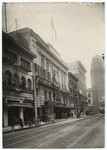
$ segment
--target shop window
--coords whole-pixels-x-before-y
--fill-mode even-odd
[[[32,84],[30,79],[27,80],[28,90],[31,91],[31,86]]]
[[[25,77],[22,76],[21,79],[21,88],[22,90],[26,90],[26,81]]]
[[[11,72],[7,70],[5,73],[4,82],[4,83],[5,88],[9,88],[7,89],[11,88],[12,82],[12,77]]]
[[[19,88],[19,78],[18,74],[14,74],[14,83],[16,88]]]

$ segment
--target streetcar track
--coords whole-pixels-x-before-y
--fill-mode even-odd
[[[22,137],[26,135],[31,135],[29,134],[41,132],[46,129],[49,130],[48,127],[50,126],[46,126],[46,128],[44,128],[38,131],[34,131],[32,128],[33,131],[32,132],[19,135],[16,134],[16,136],[6,139],[4,139],[4,143],[6,141],[12,140],[14,137],[14,139],[22,136]],[[59,127],[56,128],[60,128],[60,126],[59,124],[53,124],[55,125],[50,125],[51,128],[55,127],[55,126],[59,125]],[[67,122],[66,127],[69,123],[70,122]],[[66,125],[64,124],[62,125],[61,126],[62,127]],[[82,122],[84,119],[81,119]],[[71,123],[72,124],[74,122],[71,122]],[[71,121],[73,120],[69,120]],[[76,119],[75,121],[77,121]],[[80,121],[80,120],[79,119],[79,121]],[[61,122],[60,121],[60,123],[61,123]],[[52,129],[50,129],[50,130],[51,130]],[[23,131],[24,133],[24,130]]]
[[[58,136],[40,145],[39,143],[37,147],[37,145],[34,146],[37,148],[45,148],[47,144],[51,144],[53,142],[57,139],[64,136],[62,135],[64,134],[62,134]],[[79,134],[79,136],[84,133],[85,133],[87,129],[82,130]],[[74,142],[77,138],[76,136],[75,140],[74,138],[72,142]],[[65,135],[69,133],[71,131],[69,131],[65,134],[63,135]],[[97,124],[95,123],[97,122],[93,123],[93,125]],[[87,124],[89,124],[88,122]],[[69,148],[68,146],[67,148]],[[94,119],[94,118],[93,117],[93,119]],[[91,123],[90,122],[90,124],[91,124]]]
[[[58,124],[56,124],[49,127],[51,127],[49,130],[48,127],[42,129],[42,130],[34,132],[35,131],[31,132],[34,133],[42,132],[42,134],[32,136],[33,137],[29,137],[23,140],[18,141],[13,143],[7,144],[8,145],[4,146],[5,148],[9,146],[15,145],[16,144],[21,143],[28,140],[33,138],[37,138],[41,136],[42,135],[42,136],[46,134],[48,134],[53,131],[51,131],[52,128],[57,126],[57,125],[60,127],[58,127],[52,130],[54,131],[54,132],[62,128],[63,128],[63,125],[65,129],[68,125],[69,124],[69,126],[73,123],[72,121],[70,125],[69,122],[67,123],[65,124],[67,125],[64,124],[60,126],[60,125]],[[63,135],[65,135],[69,133],[70,131],[66,132],[65,134],[65,132],[61,134],[56,137],[55,137],[52,139],[44,143],[42,143],[42,145],[43,147],[47,145],[46,143],[50,144],[48,143],[52,142],[51,143],[56,139],[63,137]],[[85,121],[84,123],[83,121],[83,125],[88,125],[88,126],[93,123],[91,121],[95,119],[95,117],[90,119],[92,120],[88,122],[87,123],[88,119],[88,117]],[[37,146],[37,148],[41,147],[40,143],[39,143],[34,146]],[[50,131],[48,133],[47,130],[44,134],[42,131],[44,130],[47,129]],[[80,121],[78,122],[76,121],[77,124],[81,123],[81,121],[85,120],[83,119],[77,121]],[[30,134],[25,134],[20,136],[30,135],[31,133]],[[102,120],[100,119],[102,118],[97,116],[96,118]],[[99,121],[97,120],[96,120],[94,124],[97,124],[95,123]],[[4,143],[6,141],[5,139]],[[19,135],[18,137],[20,137]],[[15,138],[17,138],[16,136]]]
[[[81,142],[81,141],[84,137],[85,136],[92,130],[97,126],[99,125],[95,123],[97,122],[98,123],[103,119],[99,119],[101,120],[98,120],[92,124],[91,128],[88,127],[90,126],[86,127],[89,129],[86,129],[83,135],[81,137],[81,133],[79,137],[76,137],[74,143],[71,144],[66,147],[69,148],[74,148],[77,144]]]

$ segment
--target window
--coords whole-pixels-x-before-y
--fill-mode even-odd
[[[38,96],[38,88],[36,88],[36,96]]]
[[[41,66],[44,70],[45,68],[45,59],[44,55],[41,55]]]
[[[70,83],[71,86],[71,80],[69,81]]]
[[[51,101],[51,92],[49,92],[49,101]]]
[[[64,104],[66,104],[65,97],[66,96],[63,96],[63,100]]]
[[[53,101],[55,101],[55,92],[53,92]]]
[[[88,98],[88,103],[91,104],[91,100],[89,99]]]
[[[71,89],[71,94],[73,91],[71,87]]]
[[[47,101],[47,91],[44,91],[44,100]]]
[[[26,90],[26,81],[25,77],[22,76],[21,79],[21,88],[22,90]]]
[[[46,70],[49,71],[49,59],[46,59]]]
[[[47,80],[50,81],[51,79],[51,73],[49,72],[47,72]]]
[[[21,66],[28,69],[31,69],[31,65],[30,62],[26,61],[25,59],[21,58]]]
[[[28,87],[28,91],[31,91],[31,80],[29,78],[27,81]]]
[[[38,70],[38,68],[36,67],[38,67],[36,63],[35,64],[35,72],[39,71]]]
[[[11,72],[7,70],[5,73],[4,82],[4,86],[9,89],[10,88],[11,88],[12,81],[12,77]]]
[[[4,54],[4,58],[5,58],[15,63],[17,63],[18,57],[18,56],[10,51],[6,50],[5,50]]]
[[[16,88],[19,88],[19,78],[18,74],[14,74],[14,83]]]

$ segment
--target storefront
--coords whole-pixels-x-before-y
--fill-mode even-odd
[[[16,93],[12,91],[11,92],[9,91],[5,91],[7,92],[3,94],[4,98],[3,96],[3,127],[10,126],[11,124],[11,120],[13,116],[15,119],[16,124],[20,118],[25,122],[31,120],[33,120],[34,114],[34,104],[33,95],[28,93],[25,93],[27,94],[25,95],[29,97],[22,97],[21,95],[23,94],[18,92]]]

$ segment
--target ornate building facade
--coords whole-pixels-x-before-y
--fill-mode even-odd
[[[74,61],[76,62],[72,62],[68,63],[69,71],[70,72],[74,75],[79,79],[77,86],[79,91],[79,101],[80,111],[84,113],[85,113],[86,108],[87,110],[87,106],[88,102],[87,104],[87,99],[86,84],[86,77],[85,76],[86,70],[82,63],[80,62],[82,61]]]
[[[27,42],[18,32],[16,36],[17,40],[13,39],[12,37],[7,34],[3,32],[3,45],[2,43],[3,48],[2,53],[3,51],[3,72],[2,70],[3,78],[3,126],[5,127],[11,124],[11,118],[13,115],[16,119],[17,122],[19,118],[20,118],[25,121],[29,120],[27,119],[29,118],[33,119],[34,115],[34,103],[33,88],[34,90],[33,83],[32,71],[33,63],[33,59],[36,58],[36,55],[29,50],[28,42]]]
[[[71,112],[72,110],[72,113],[76,115],[79,109],[79,92],[77,86],[78,82],[78,78],[75,77],[77,76],[74,76],[70,71],[68,74],[69,88],[70,96],[69,100],[70,98],[70,103],[72,107]]]
[[[26,28],[16,31],[21,34],[27,41],[29,43],[29,47],[30,51],[36,55],[37,55],[37,58],[33,60],[34,66],[33,74],[35,78],[35,86],[36,108],[36,114],[37,118],[44,120],[43,114],[44,115],[48,115],[52,114],[56,116],[56,118],[61,118],[66,113],[68,113],[68,107],[70,107],[69,99],[68,80],[68,68],[66,64],[62,61],[59,54],[49,43],[45,43],[41,38],[40,36],[36,34],[33,30],[28,28]],[[15,32],[13,32],[9,34],[12,35],[10,36],[14,37]]]

